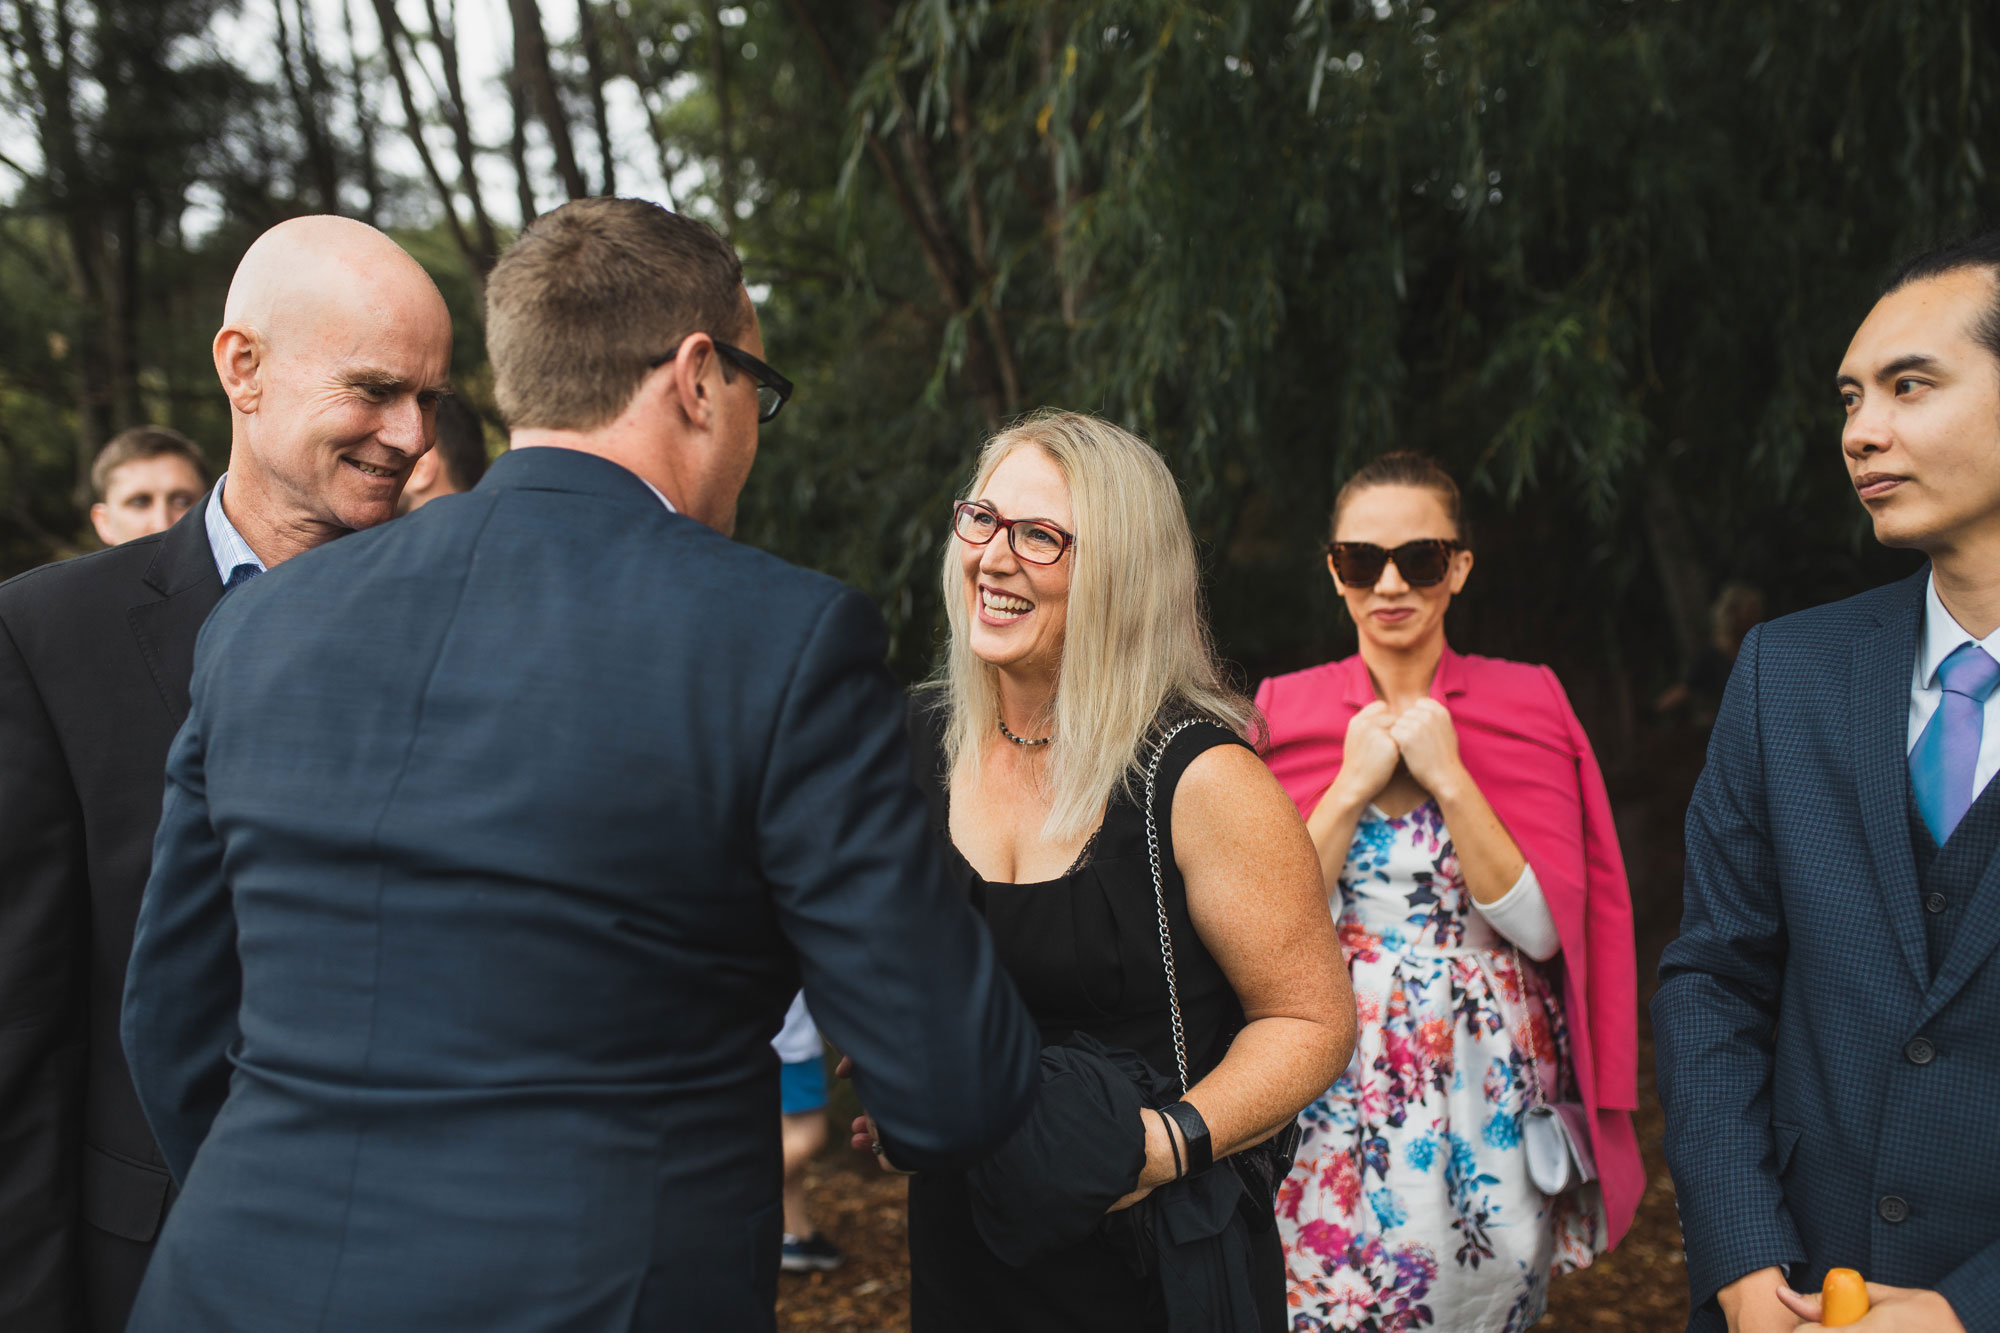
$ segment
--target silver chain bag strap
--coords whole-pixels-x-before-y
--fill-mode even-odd
[[[1155,812],[1155,796],[1158,771],[1171,741],[1182,731],[1204,719],[1188,718],[1175,724],[1163,733],[1147,766],[1144,792],[1145,827],[1152,884],[1155,894],[1160,947],[1168,989],[1174,1054],[1182,1095],[1186,1095],[1190,1086],[1183,1019],[1178,993],[1176,965],[1165,897],[1161,857]]]
[[[1190,1088],[1185,1030],[1178,991],[1177,974],[1171,930],[1165,897],[1162,862],[1155,807],[1157,776],[1170,743],[1186,728],[1209,719],[1198,716],[1183,719],[1164,730],[1146,767],[1144,794],[1145,827],[1151,877],[1155,896],[1161,955],[1167,983],[1176,1069],[1183,1098]],[[1302,1133],[1296,1118],[1271,1138],[1225,1158],[1261,1211],[1262,1218],[1269,1219],[1278,1187],[1293,1165]]]

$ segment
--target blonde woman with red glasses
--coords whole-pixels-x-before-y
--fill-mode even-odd
[[[1091,1070],[1139,1069],[1127,1111],[1092,1135],[1080,1116],[1032,1121],[998,1156],[1005,1175],[926,1171],[911,1186],[912,1321],[916,1333],[1207,1329],[1267,1333],[1289,1326],[1270,1194],[1290,1163],[1282,1136],[1349,1058],[1354,1016],[1310,841],[1296,813],[1244,739],[1255,723],[1251,703],[1224,683],[1202,618],[1193,543],[1174,479],[1156,452],[1125,431],[1093,417],[1052,412],[1026,421],[987,443],[966,496],[955,507],[941,575],[951,634],[938,678],[912,708],[920,778],[960,876],[1044,1035],[1042,1114]],[[997,1199],[1039,1171],[1050,1179],[1038,1217],[1080,1210],[1074,1235],[1029,1253]],[[1192,1223],[1217,1227],[1212,1244],[1172,1245]],[[1196,1293],[1205,1264],[1217,1279]]]

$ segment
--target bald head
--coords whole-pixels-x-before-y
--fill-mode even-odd
[[[274,563],[252,531],[265,527],[280,560],[340,534],[391,518],[412,466],[433,442],[435,404],[445,391],[451,352],[450,319],[442,296],[424,269],[390,238],[364,223],[331,215],[289,219],[261,235],[245,253],[232,280],[214,350],[217,371],[232,406],[232,448],[223,509],[267,563]]]
[[[432,279],[410,255],[380,230],[356,220],[330,214],[289,219],[264,232],[246,251],[235,272],[225,301],[224,324],[251,328],[274,340],[295,328],[315,329],[330,316],[367,313],[396,315],[428,314],[448,330],[449,315]]]

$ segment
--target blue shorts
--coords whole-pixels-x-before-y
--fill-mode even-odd
[[[824,1058],[816,1057],[810,1060],[781,1063],[781,1112],[786,1115],[800,1114],[826,1108],[829,1100]]]

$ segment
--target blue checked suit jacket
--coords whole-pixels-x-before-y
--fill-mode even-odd
[[[137,1333],[249,1333],[304,1328],[399,1333],[770,1329],[780,1254],[779,1064],[769,1044],[800,981],[821,1028],[858,1063],[857,1084],[899,1163],[952,1163],[1005,1137],[1038,1089],[1039,1035],[948,868],[910,774],[903,696],[885,669],[881,618],[862,595],[669,513],[633,473],[583,453],[543,447],[504,455],[476,490],[290,560],[223,597],[196,646],[191,711],[167,758],[167,793],[124,996],[123,1036],[139,1097],[182,1194],[164,1227],[129,1327]]]
[[[1715,1291],[1762,1266],[1787,1265],[1795,1289],[1816,1291],[1830,1266],[1858,1268],[1869,1280],[1942,1291],[1969,1330],[2000,1330],[2000,915],[2000,859],[1986,867],[1933,981],[1909,821],[1907,718],[1927,570],[1897,584],[1760,626],[1744,641],[1711,738],[1708,761],[1689,809],[1683,933],[1664,954],[1653,1012],[1661,1098],[1688,1262],[1694,1329],[1722,1329]]]

